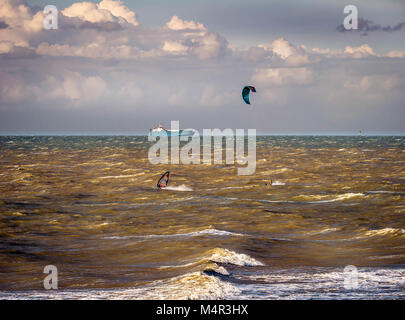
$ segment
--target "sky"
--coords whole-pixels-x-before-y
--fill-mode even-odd
[[[348,2],[337,0],[272,0],[195,0],[80,1],[64,0],[0,0],[0,133],[144,132],[160,123],[168,127],[171,120],[179,120],[182,128],[256,129],[261,133],[357,133],[359,129],[366,133],[405,133],[405,0],[359,0]],[[347,31],[343,26],[345,15],[342,10],[348,3],[358,8],[358,30]],[[54,5],[58,10],[58,29],[46,30],[43,25],[45,17],[43,10],[46,5]],[[241,100],[241,91],[244,85],[255,85],[257,92],[251,95],[252,104],[248,106]]]

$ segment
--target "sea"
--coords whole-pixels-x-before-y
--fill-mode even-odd
[[[239,164],[214,163],[210,164],[152,164],[148,158],[148,151],[152,144],[145,136],[0,136],[0,299],[405,299],[405,136],[257,136],[256,169],[252,175],[238,175]],[[57,269],[57,289],[47,291],[43,286],[48,274],[43,269],[51,264]],[[168,187],[161,191],[156,188],[157,179],[166,171],[171,171]]]

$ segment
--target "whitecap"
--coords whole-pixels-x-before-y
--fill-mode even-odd
[[[160,189],[162,190],[179,191],[193,191],[193,189],[183,184],[184,185],[176,186],[168,186],[164,188]]]
[[[338,231],[338,229],[336,228],[326,228],[319,231],[315,231],[309,232],[306,234],[311,235],[315,235],[328,233]]]
[[[310,203],[315,204],[322,203],[328,203],[332,202],[341,201],[353,198],[354,197],[360,197],[366,195],[362,193],[346,193],[344,194],[339,195],[335,198],[334,198],[326,200],[312,201],[307,202]]]
[[[211,229],[203,229],[203,230],[186,233],[172,234],[163,234],[159,235],[155,234],[147,235],[143,235],[121,236],[114,236],[104,237],[104,239],[111,239],[115,240],[135,238],[143,239],[147,239],[170,238],[176,238],[181,237],[179,238],[186,237],[184,238],[191,237],[208,235],[217,236],[245,236],[244,234],[233,232],[223,230],[213,229],[209,228]]]
[[[273,184],[271,185],[276,186],[281,186],[285,185],[285,183],[277,180],[271,183]]]
[[[387,228],[378,229],[374,230],[370,230],[363,233],[362,235],[354,237],[353,239],[362,239],[375,237],[382,236],[401,236],[405,234],[405,230],[403,229],[387,227]]]
[[[239,253],[226,249],[220,248],[216,248],[218,249],[214,249],[212,256],[208,259],[214,262],[223,263],[227,263],[236,265],[241,266],[261,266],[265,265],[261,262],[245,254]]]

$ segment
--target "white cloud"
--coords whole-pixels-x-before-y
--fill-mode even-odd
[[[318,108],[338,108],[342,100],[351,108],[350,99],[355,97],[357,105],[353,102],[353,109],[361,105],[386,106],[380,102],[392,99],[400,109],[405,86],[402,73],[405,52],[391,47],[387,53],[381,54],[377,45],[366,44],[336,48],[307,48],[283,38],[265,40],[260,44],[247,49],[236,44],[229,44],[224,37],[210,30],[198,21],[183,20],[177,16],[169,17],[161,26],[149,27],[134,27],[139,25],[135,13],[117,1],[103,1],[96,3],[78,2],[61,12],[59,22],[59,30],[42,30],[42,12],[34,13],[21,1],[0,0],[0,20],[5,22],[0,25],[0,61],[2,69],[11,71],[0,76],[0,108],[11,107],[33,109],[81,107],[79,114],[87,107],[91,113],[96,110],[105,110],[110,106],[117,109],[132,112],[134,105],[142,111],[136,114],[150,121],[157,115],[165,117],[175,114],[204,121],[211,121],[209,114],[203,111],[209,109],[220,117],[228,116],[236,123],[244,125],[246,120],[238,113],[225,115],[225,111],[241,102],[240,89],[246,82],[257,87],[257,93],[253,97],[253,103],[259,107],[264,103],[287,104],[289,108],[279,108],[293,112],[300,106],[300,112]],[[255,108],[258,121],[266,118],[265,108]],[[326,101],[332,92],[333,99]],[[29,60],[30,54],[36,58]],[[26,59],[12,60],[19,57]]]
[[[370,56],[376,56],[376,54],[372,48],[367,44],[365,44],[358,47],[354,47],[346,46],[344,52],[344,54],[353,58],[362,58]]]
[[[28,7],[26,6],[24,1],[20,0],[0,0],[0,19],[6,22],[9,26],[16,27],[21,27],[23,22],[32,19],[31,13]]]
[[[228,45],[226,39],[215,33],[208,31],[203,24],[197,22],[184,20],[181,19],[177,16],[173,16],[170,21],[166,23],[166,27],[171,30],[177,32],[173,36],[178,37],[182,40],[172,41],[168,40],[164,42],[163,49],[165,51],[176,55],[188,53],[197,57],[202,60],[209,59],[219,56],[225,53]]]
[[[139,26],[135,13],[126,7],[122,1],[104,0],[98,3],[86,2],[76,2],[60,12],[59,29],[50,31],[43,29],[43,15],[42,10],[33,15],[23,1],[0,0],[4,6],[0,8],[0,20],[13,28],[0,28],[0,54],[18,57],[36,54],[42,56],[65,57],[84,57],[94,59],[136,60],[153,59],[179,55],[195,57],[201,60],[211,59],[225,54],[227,49],[227,43],[226,39],[215,33],[210,32],[199,22],[183,20],[174,15],[164,27],[147,29],[138,29],[134,31],[133,26]],[[28,48],[24,52],[20,47]]]
[[[183,20],[181,19],[177,16],[173,16],[170,21],[166,23],[166,25],[169,29],[177,31],[184,30],[189,30],[206,32],[207,31],[204,25],[200,23],[192,21]]]
[[[303,66],[311,63],[311,59],[304,48],[295,46],[284,38],[279,38],[269,43],[259,44],[258,47],[263,49],[266,51],[271,53],[270,56],[278,57],[282,60],[284,65],[294,67]]]
[[[346,46],[344,50],[333,50],[329,48],[312,48],[312,53],[328,58],[341,58],[364,59],[372,57],[373,58],[405,58],[405,51],[399,50],[392,50],[384,54],[377,54],[372,47],[368,44],[364,44],[358,47]]]
[[[9,53],[13,51],[14,47],[14,43],[10,41],[1,41],[0,44],[0,54]]]
[[[122,1],[104,0],[97,4],[89,2],[80,2],[74,3],[69,7],[61,11],[64,16],[72,18],[79,18],[85,21],[94,23],[103,22],[115,22],[122,23],[126,22],[135,26],[140,25],[136,19],[136,14],[125,6]]]
[[[191,52],[195,54],[198,58],[203,59],[210,59],[221,55],[225,53],[227,46],[227,41],[222,37],[217,34],[213,33],[208,33],[203,36],[199,38],[192,39],[190,44],[191,48]]]
[[[393,51],[389,51],[386,56],[392,58],[405,58],[405,51],[397,50],[391,50]]]
[[[110,11],[114,16],[119,17],[124,19],[129,23],[135,26],[136,26],[140,25],[136,18],[136,14],[125,6],[122,1],[104,0],[99,3],[98,7],[101,9]]]
[[[162,49],[170,53],[179,54],[184,54],[188,51],[188,47],[177,41],[165,41]]]
[[[297,53],[296,49],[290,42],[283,38],[280,38],[275,40],[270,43],[264,43],[257,46],[266,50],[271,51],[278,55],[283,59],[285,59],[292,55]]]
[[[25,3],[25,1],[19,0],[0,0],[0,20],[4,22],[11,28],[15,30],[20,30],[20,32],[29,32],[27,33],[37,32],[43,29],[43,22],[44,16],[42,12],[40,11],[33,15],[29,7]]]

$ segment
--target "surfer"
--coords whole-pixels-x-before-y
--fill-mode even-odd
[[[265,186],[271,186],[272,185],[272,181],[271,178],[269,183],[265,183]]]
[[[170,172],[168,171],[164,173],[160,178],[157,183],[157,188],[160,189],[165,188],[167,185],[169,180],[169,176]]]

